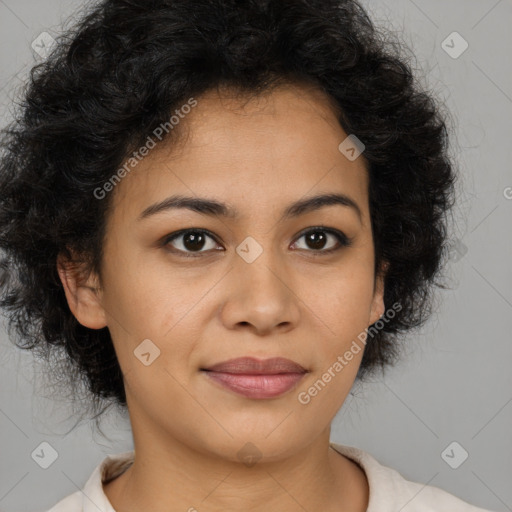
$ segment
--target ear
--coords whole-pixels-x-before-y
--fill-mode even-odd
[[[82,264],[69,260],[61,252],[57,259],[57,270],[64,289],[69,308],[80,324],[91,329],[101,329],[107,325],[105,311],[101,303],[101,290],[99,284],[99,280],[96,274],[92,272],[85,276]]]
[[[389,262],[385,261],[381,266],[377,275],[375,279],[374,294],[372,301],[370,316],[370,320],[369,325],[371,325],[377,321],[385,312],[384,295],[384,281],[387,270],[389,266]]]

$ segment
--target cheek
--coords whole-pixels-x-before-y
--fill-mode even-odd
[[[201,296],[187,277],[177,272],[172,272],[155,259],[127,247],[123,250],[119,245],[117,250],[110,253],[109,258],[105,263],[105,283],[104,306],[114,319],[119,321],[126,330],[137,337],[162,338],[186,313],[190,308],[190,303]]]
[[[369,323],[373,286],[372,275],[354,272],[345,274],[341,272],[336,280],[332,280],[309,297],[307,304],[312,312],[315,324],[312,329],[315,333],[315,362],[313,374],[307,384],[300,389],[299,403],[305,404],[305,409],[312,417],[333,418],[345,400],[353,384],[365,350],[365,331]]]
[[[206,303],[201,301],[205,291],[211,286],[211,277],[206,280],[195,279],[189,275],[170,272],[163,276],[162,267],[145,259],[134,257],[129,266],[116,269],[116,265],[106,265],[106,277],[104,303],[108,317],[108,325],[122,370],[126,374],[130,373],[137,385],[131,387],[143,390],[168,389],[172,379],[165,369],[182,381],[187,378],[187,365],[195,345],[194,340],[201,339],[200,324],[196,319],[203,314]]]
[[[355,335],[368,326],[373,296],[373,274],[366,269],[356,268],[349,269],[345,269],[316,284],[314,292],[308,294],[307,304],[319,320],[323,323],[325,331],[330,334],[330,339],[334,337],[340,341],[345,341]]]

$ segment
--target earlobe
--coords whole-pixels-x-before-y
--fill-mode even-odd
[[[101,294],[99,291],[97,275],[91,273],[85,276],[83,271],[78,264],[67,259],[60,253],[57,259],[57,270],[62,283],[68,304],[72,313],[81,325],[93,329],[99,329],[103,328],[107,325],[105,311],[101,303]]]
[[[372,302],[369,325],[371,325],[381,318],[385,311],[384,296],[384,288],[385,290],[384,282],[388,267],[389,267],[389,262],[384,262],[379,273],[376,278],[374,294]]]

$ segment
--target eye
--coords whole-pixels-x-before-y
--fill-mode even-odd
[[[163,244],[164,246],[171,245],[175,248],[177,252],[183,253],[182,255],[186,257],[195,257],[195,253],[199,253],[206,252],[210,250],[215,250],[217,243],[215,239],[208,231],[198,228],[194,228],[177,232],[170,235],[164,239]],[[207,243],[207,239],[211,240],[210,244]]]
[[[352,241],[343,233],[337,230],[325,228],[321,226],[317,227],[311,228],[301,234],[298,239],[304,238],[306,245],[305,249],[311,248],[313,250],[308,252],[316,252],[321,254],[330,253],[351,245]],[[334,243],[328,244],[329,237],[333,240],[334,238]],[[304,247],[299,247],[299,249],[304,249]],[[324,248],[328,245],[327,249]]]
[[[171,246],[171,251],[176,252],[185,257],[198,257],[203,253],[215,250],[223,250],[218,248],[218,243],[213,235],[206,230],[199,228],[190,228],[185,230],[179,231],[165,237],[162,243],[164,247]],[[350,246],[352,242],[345,234],[337,230],[325,228],[321,226],[310,228],[300,234],[297,240],[304,238],[307,247],[298,247],[298,249],[305,250],[321,255],[334,252],[344,247]],[[331,241],[330,247],[328,243],[330,237]]]

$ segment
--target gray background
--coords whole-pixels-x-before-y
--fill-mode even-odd
[[[421,331],[411,334],[402,362],[387,372],[385,378],[354,388],[333,424],[332,441],[364,448],[382,463],[398,470],[405,478],[439,487],[477,506],[497,511],[512,511],[512,345],[508,321],[512,315],[511,225],[512,213],[511,131],[512,119],[512,77],[510,60],[512,0],[397,0],[364,1],[377,25],[394,28],[416,53],[416,67],[426,74],[429,88],[445,101],[453,116],[452,152],[463,174],[452,237],[457,239],[448,271],[452,290],[438,291],[438,311]],[[29,355],[14,349],[0,324],[0,511],[42,511],[81,487],[104,455],[132,449],[128,420],[110,414],[102,423],[106,437],[93,433],[90,424],[83,424],[67,435],[74,423],[65,404],[50,399],[51,391],[42,388],[40,375],[44,368]],[[10,120],[9,105],[29,68],[42,59],[30,45],[44,31],[56,37],[63,21],[85,2],[74,0],[0,0],[0,106],[2,127]],[[44,471],[29,456],[42,441],[49,442],[60,454],[54,464]],[[467,461],[453,470],[440,455],[454,440],[470,454]],[[458,31],[470,46],[459,58],[451,58],[441,44],[453,31]],[[455,457],[460,457],[460,448],[455,448]]]

